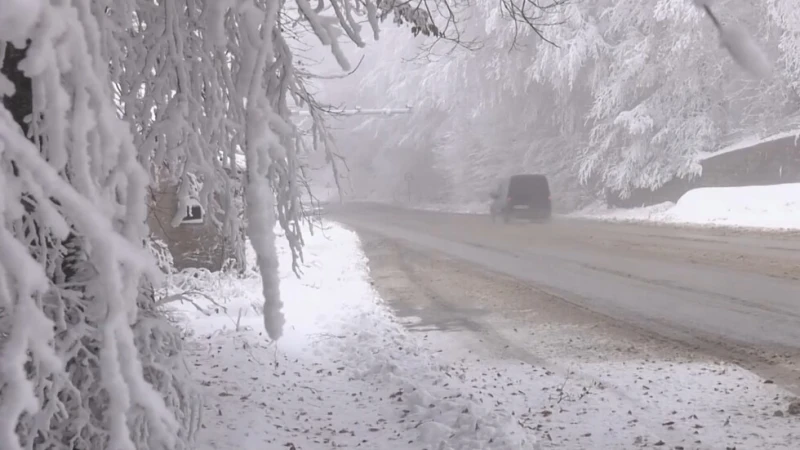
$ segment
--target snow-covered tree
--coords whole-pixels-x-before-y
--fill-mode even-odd
[[[465,39],[476,42],[476,48],[461,51],[443,43],[430,49],[428,43],[387,44],[400,41],[394,36],[368,50],[365,74],[356,73],[358,91],[349,90],[337,80],[329,89],[330,93],[341,92],[338,101],[355,97],[355,101],[366,105],[380,100],[389,104],[413,104],[414,112],[408,117],[361,123],[358,128],[361,138],[348,147],[348,156],[368,160],[374,156],[373,170],[385,160],[394,163],[401,157],[408,163],[403,167],[412,167],[430,160],[441,181],[423,201],[483,201],[499,177],[521,170],[542,170],[542,161],[557,155],[562,157],[558,169],[564,184],[577,185],[577,177],[570,174],[572,159],[565,150],[570,144],[559,138],[559,110],[554,102],[566,100],[551,94],[548,88],[532,79],[529,70],[540,42],[544,42],[530,28],[517,26],[506,16],[501,4],[479,1],[464,19]],[[366,190],[387,188],[386,177],[378,176],[379,183]],[[346,139],[352,129],[343,129],[342,139]],[[431,158],[425,152],[434,152]]]
[[[789,2],[774,0],[769,2],[716,0],[711,7],[723,26],[741,25],[764,48],[775,69],[768,78],[756,79],[737,65],[723,47],[714,24],[690,1],[655,0],[643,2],[569,2],[549,12],[548,20],[559,25],[543,28],[548,42],[506,20],[496,2],[479,1],[469,14],[476,43],[470,50],[430,52],[427,44],[416,43],[379,49],[381,62],[361,76],[360,96],[378,98],[388,92],[390,102],[412,103],[420,120],[414,124],[415,136],[432,136],[417,146],[434,148],[442,177],[457,185],[451,187],[451,201],[467,201],[484,195],[483,180],[506,174],[505,170],[547,172],[572,196],[568,206],[577,206],[581,191],[578,180],[597,193],[605,188],[625,194],[636,188],[656,188],[673,177],[698,174],[697,154],[717,148],[739,135],[797,126],[799,102],[796,84],[796,23]],[[366,135],[382,136],[391,131],[392,123],[375,123]],[[423,50],[425,64],[402,64],[400,60]],[[426,111],[443,111],[448,119],[440,123],[425,120]],[[365,139],[363,153],[367,154],[375,143]]]
[[[314,124],[310,130],[312,146],[331,155],[331,136],[324,123],[324,114],[305,86],[309,71],[295,64],[293,49],[310,36],[331,50],[344,70],[350,66],[341,48],[340,36],[363,47],[361,29],[364,18],[377,39],[380,21],[390,16],[409,33],[453,41],[459,40],[451,5],[442,0],[413,5],[393,1],[331,0],[312,5],[308,1],[220,0],[0,0],[0,56],[3,62],[0,80],[0,181],[2,185],[0,250],[0,445],[3,449],[46,448],[189,449],[198,423],[198,403],[181,369],[181,336],[166,320],[152,291],[161,275],[151,254],[146,221],[149,185],[166,180],[179,183],[182,203],[190,190],[201,186],[199,196],[211,218],[233,245],[243,246],[243,226],[255,250],[263,281],[265,329],[272,340],[280,338],[283,326],[274,227],[283,226],[296,259],[301,257],[300,156],[308,141],[292,122],[290,104],[308,110]],[[509,12],[523,18],[510,0],[503,0]]]
[[[5,448],[133,448],[150,445],[154,448],[186,448],[197,416],[197,403],[183,381],[175,354],[180,347],[179,335],[157,313],[147,287],[158,275],[144,245],[146,236],[144,191],[148,182],[147,173],[139,162],[127,124],[118,118],[112,96],[100,24],[105,4],[77,0],[73,4],[38,2],[3,2],[0,6],[0,37],[3,60],[0,94],[5,98],[0,120],[1,169],[3,187],[0,280],[0,444]]]

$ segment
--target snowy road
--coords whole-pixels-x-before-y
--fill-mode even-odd
[[[795,365],[800,355],[800,235],[758,233],[728,230],[707,230],[557,219],[549,224],[492,224],[487,217],[394,209],[386,206],[357,204],[328,209],[328,217],[344,223],[366,236],[379,237],[402,251],[448,259],[431,269],[462,263],[464,272],[478,268],[494,277],[495,289],[535,289],[538,294],[517,295],[514,305],[494,299],[480,302],[472,308],[453,301],[416,315],[440,327],[459,320],[467,327],[491,329],[494,334],[502,334],[530,319],[524,313],[531,309],[541,322],[563,314],[581,315],[584,322],[601,324],[629,333],[680,342],[683,348],[739,364],[798,393],[800,389]],[[490,323],[477,317],[488,314],[504,317]],[[536,296],[548,298],[545,303],[534,301]],[[600,358],[607,357],[607,352],[597,351]]]

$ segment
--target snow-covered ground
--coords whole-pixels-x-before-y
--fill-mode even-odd
[[[740,448],[757,449],[794,449],[800,436],[800,406],[788,392],[733,364],[701,362],[677,359],[668,361],[640,360],[584,363],[549,360],[555,364],[544,368],[507,360],[496,360],[490,355],[464,355],[454,366],[460,375],[480,388],[479,400],[514,412],[521,424],[538,436],[542,449],[605,450],[651,448],[712,450]],[[453,351],[453,345],[443,345],[444,352]]]
[[[545,357],[552,365],[534,364],[473,351],[463,338],[443,332],[410,333],[374,291],[357,235],[334,224],[328,224],[307,239],[303,278],[298,279],[289,271],[289,252],[282,248],[282,291],[287,322],[286,334],[277,344],[266,341],[259,311],[261,282],[255,270],[242,277],[195,272],[173,275],[171,292],[198,291],[194,303],[176,304],[175,310],[187,332],[188,364],[206,402],[196,450],[229,449],[233,450],[363,448],[373,450],[524,449],[547,448],[569,449],[680,448],[714,449],[737,445],[749,448],[793,448],[792,440],[800,436],[800,424],[786,408],[792,400],[785,391],[734,365],[675,361],[624,361],[611,357],[608,363],[582,363]]]
[[[287,323],[285,336],[275,344],[267,342],[259,309],[262,283],[255,271],[242,278],[198,272],[174,275],[172,293],[184,290],[196,290],[215,300],[216,305],[200,295],[195,302],[176,305],[188,333],[189,364],[207,402],[197,450],[232,449],[240,450],[357,448],[374,449],[534,449],[533,439],[506,409],[476,401],[476,388],[463,379],[401,326],[375,293],[369,281],[365,259],[355,234],[329,223],[307,239],[303,279],[297,279],[290,270],[288,249],[282,249],[282,293]]]
[[[719,188],[702,188],[689,191],[680,198],[677,203],[664,203],[643,208],[625,209],[605,209],[596,206],[573,214],[579,217],[618,221],[647,221],[678,224],[705,225],[756,228],[777,230],[786,229],[800,229],[800,183],[778,185]]]

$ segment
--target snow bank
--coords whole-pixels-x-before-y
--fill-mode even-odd
[[[181,289],[193,292],[193,302],[187,301],[176,307],[191,337],[188,344],[196,378],[207,396],[205,429],[201,430],[197,449],[232,449],[361,447],[373,449],[528,449],[537,448],[515,417],[475,401],[474,388],[456,377],[398,323],[374,291],[369,280],[366,262],[355,234],[331,223],[306,239],[304,275],[300,280],[291,273],[289,249],[281,248],[282,295],[285,300],[286,331],[281,341],[268,343],[260,315],[260,279],[254,270],[241,277],[193,271],[174,276],[172,294]]]
[[[603,220],[626,222],[655,221],[662,220],[663,215],[676,205],[672,202],[665,202],[647,207],[624,209],[611,209],[600,203],[593,204],[577,212],[571,214],[572,217],[587,218]]]
[[[779,185],[726,188],[707,188],[691,190],[682,196],[674,207],[665,213],[665,217],[668,221],[679,222],[777,229],[800,229],[800,183]]]
[[[585,210],[578,214],[579,217],[589,217],[604,220],[627,221],[649,221],[680,224],[709,225],[768,229],[800,229],[800,183],[781,185],[694,189],[683,195],[676,204],[665,203],[644,208],[609,210],[602,212],[595,210]]]

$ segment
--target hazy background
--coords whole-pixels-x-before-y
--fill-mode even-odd
[[[796,89],[800,66],[799,36],[791,30],[800,29],[800,11],[790,10],[789,1],[717,1],[714,8],[723,22],[738,22],[752,33],[775,64],[773,77],[756,81],[736,66],[721,47],[711,22],[687,0],[605,0],[571,3],[555,20],[564,24],[543,29],[558,48],[488,11],[489,0],[478,0],[460,13],[464,40],[475,40],[470,50],[444,41],[429,48],[433,38],[413,37],[407,27],[383,22],[381,38],[376,42],[365,32],[366,49],[359,49],[340,38],[354,67],[363,56],[359,69],[345,78],[314,81],[319,100],[340,107],[385,108],[414,107],[413,114],[386,117],[354,116],[330,121],[340,153],[350,167],[343,184],[349,199],[460,204],[486,200],[486,194],[500,176],[521,172],[545,173],[550,177],[557,210],[572,210],[594,201],[606,189],[626,194],[633,188],[656,188],[672,178],[700,174],[697,156],[751,135],[765,135],[797,127],[800,102]],[[343,73],[324,49],[306,54],[318,75]],[[327,169],[314,175],[320,196],[334,185]],[[311,166],[322,167],[324,160],[314,160]]]

